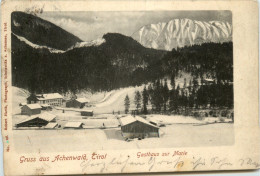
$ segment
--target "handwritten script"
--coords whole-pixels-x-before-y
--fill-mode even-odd
[[[144,171],[154,171],[158,168],[164,166],[171,167],[172,171],[177,170],[208,170],[212,169],[213,170],[230,169],[236,164],[232,162],[227,158],[221,158],[216,156],[211,158],[194,157],[190,160],[182,156],[178,156],[174,158],[169,159],[165,158],[161,159],[156,157],[150,157],[144,160],[144,159],[139,161],[135,158],[131,158],[130,156],[125,157],[121,156],[119,157],[115,157],[110,160],[106,161],[86,160],[81,162],[80,166],[82,167],[82,172],[86,172],[89,169],[99,169],[100,172],[106,172],[110,167],[117,168],[122,172],[126,171],[126,168],[130,168],[134,166],[141,166]],[[252,169],[260,167],[260,165],[258,162],[254,161],[250,158],[246,158],[244,159],[240,159],[236,161],[237,165],[241,167],[241,168],[246,167],[252,168]]]

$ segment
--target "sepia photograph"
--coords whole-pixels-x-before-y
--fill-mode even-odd
[[[259,41],[258,4],[255,0],[245,1],[218,1],[140,0],[118,1],[74,0],[46,1],[15,0],[2,2],[1,21],[1,28],[2,110],[1,130],[2,134],[4,171],[4,175],[59,175],[88,174],[150,174],[185,172],[200,174],[204,171],[222,171],[255,170],[260,168],[259,153],[259,129]]]
[[[216,146],[231,146],[235,143],[234,130],[234,112],[233,67],[232,11],[219,10],[201,11],[192,10],[188,11],[107,11],[58,12],[39,10],[15,11],[11,13],[11,45],[12,101],[12,129],[16,152],[63,151],[101,150],[133,149]]]

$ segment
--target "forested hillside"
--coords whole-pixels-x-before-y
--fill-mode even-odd
[[[180,75],[181,72],[186,72],[191,74],[195,78],[210,78],[216,80],[217,83],[223,82],[233,82],[233,45],[232,41],[227,43],[207,43],[200,45],[193,45],[195,46],[181,48],[176,50],[174,49],[166,54],[162,60],[161,64],[162,70],[165,74],[169,75],[172,79]]]
[[[12,20],[11,27],[13,33],[17,35],[25,38],[35,44],[46,46],[57,49],[62,50],[66,50],[74,45],[78,42],[82,42],[82,40],[70,33],[55,25],[54,24],[40,18],[33,15],[22,12],[13,12],[11,15]]]
[[[14,86],[28,89],[32,92],[65,92],[69,90],[74,92],[81,89],[89,89],[92,91],[111,90],[124,87],[139,85],[153,80],[161,76],[160,68],[159,64],[166,51],[157,50],[145,48],[136,41],[129,37],[124,36],[120,34],[106,34],[103,38],[107,41],[99,46],[94,46],[75,48],[64,53],[52,53],[46,49],[36,49],[19,40],[15,35],[12,35],[12,68],[13,78],[12,82]]]

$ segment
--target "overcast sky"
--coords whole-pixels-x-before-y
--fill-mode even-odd
[[[78,37],[84,41],[94,40],[101,37],[106,33],[111,32],[116,33],[120,33],[125,35],[130,36],[136,31],[140,29],[143,26],[147,24],[162,22],[167,22],[173,19],[180,18],[186,18],[194,20],[209,21],[215,20],[228,22],[232,25],[232,15],[230,11],[156,11],[148,11],[144,12],[44,12],[38,16],[57,25]]]

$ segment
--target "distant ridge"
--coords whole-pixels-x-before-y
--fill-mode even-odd
[[[208,43],[212,42],[215,43],[220,43],[232,41],[232,26],[227,22],[215,21],[211,21],[207,22],[187,19],[174,19],[167,22],[162,22],[155,24],[149,24],[142,27],[131,36],[144,46],[148,48],[158,49],[171,51],[174,48],[180,48],[185,46],[189,46],[197,44]]]

